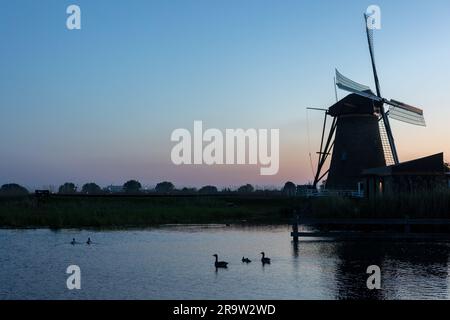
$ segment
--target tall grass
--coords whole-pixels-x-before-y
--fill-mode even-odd
[[[434,192],[414,193],[405,193],[389,196],[384,196],[371,199],[355,199],[341,198],[337,197],[312,199],[310,214],[315,217],[320,218],[418,218],[450,218],[450,190],[439,190]]]
[[[149,226],[161,224],[192,223],[223,223],[245,221],[258,223],[263,222],[286,222],[290,216],[289,199],[233,199],[200,197],[186,198],[153,198],[77,197],[59,197],[39,201],[33,197],[18,199],[0,199],[0,227],[35,227],[68,228],[82,227],[113,228],[144,226]]]
[[[386,196],[373,199],[352,199],[340,197],[318,198],[292,198],[276,196],[270,197],[241,197],[237,196],[221,197],[158,197],[154,198],[142,197],[131,198],[113,197],[52,197],[40,200],[32,196],[23,198],[0,198],[0,227],[11,227],[15,228],[28,227],[75,228],[93,227],[98,228],[113,228],[142,227],[162,224],[217,223],[234,223],[239,222],[262,223],[289,223],[295,211],[301,215],[322,218],[450,218],[450,190],[443,190],[434,192],[406,194],[399,194],[395,196]]]

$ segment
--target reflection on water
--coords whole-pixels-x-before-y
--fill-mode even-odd
[[[0,230],[0,299],[415,299],[445,299],[449,297],[448,280],[448,262],[450,246],[444,243],[377,242],[373,241],[346,242],[305,240],[296,245],[290,241],[290,227],[230,227],[216,225],[212,226],[169,226],[158,229],[114,231],[65,230],[57,232],[46,230]],[[72,264],[79,265],[82,273],[81,290],[68,291],[66,287],[66,267]],[[369,291],[366,286],[367,275],[366,270],[369,265],[379,265],[382,271],[382,291]],[[219,259],[229,262],[228,269],[215,270],[213,253],[219,254]],[[272,260],[272,264],[263,266],[260,261],[260,251],[264,251]],[[252,263],[246,264],[241,261],[243,256],[251,258]],[[73,246],[69,243],[73,237],[81,244]],[[89,246],[84,243],[90,237],[94,243]]]

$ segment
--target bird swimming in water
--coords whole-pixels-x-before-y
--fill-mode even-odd
[[[215,257],[215,267],[218,268],[227,268],[228,262],[222,261],[218,261],[218,255],[216,254],[212,255]]]
[[[266,257],[265,258],[265,253],[263,252],[261,252],[262,256],[261,261],[263,264],[269,264],[271,263],[271,259]]]
[[[89,237],[86,243],[86,244],[90,245],[92,242],[90,238],[91,237]]]
[[[75,245],[76,243],[75,238],[73,238],[71,242],[72,245]]]
[[[246,264],[251,263],[251,260],[248,258],[246,258],[242,257],[242,262],[244,263],[248,263]]]

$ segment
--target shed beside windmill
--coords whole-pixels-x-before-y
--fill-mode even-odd
[[[362,175],[365,187],[365,194],[370,197],[385,195],[395,195],[401,193],[418,193],[427,191],[431,191],[448,188],[450,176],[448,171],[448,167],[444,164],[443,153],[440,153],[430,156],[405,162],[395,165],[363,170]]]

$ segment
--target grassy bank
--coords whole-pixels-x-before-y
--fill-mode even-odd
[[[297,201],[279,197],[270,199],[258,197],[230,197],[130,197],[51,197],[47,199],[39,200],[34,197],[25,198],[6,198],[0,199],[0,227],[28,227],[72,228],[85,227],[105,228],[138,227],[152,226],[160,224],[219,223],[234,223],[238,222],[259,223],[284,223],[289,221],[293,208],[298,205]]]
[[[308,215],[318,218],[413,218],[418,219],[425,218],[434,219],[432,218],[450,219],[450,190],[443,190],[426,193],[412,193],[398,194],[394,196],[385,196],[373,199],[353,199],[336,197],[315,199],[311,202],[311,207],[308,211]]]
[[[29,227],[70,228],[112,228],[143,227],[163,224],[232,223],[277,224],[288,223],[292,220],[294,209],[302,216],[317,218],[437,218],[450,219],[450,191],[446,191],[422,194],[400,194],[394,197],[385,197],[377,199],[353,199],[336,197],[324,198],[291,198],[279,196],[242,196],[234,195],[228,196],[156,197],[76,196],[53,196],[40,200],[33,196],[18,198],[0,198],[0,227],[18,228]]]

